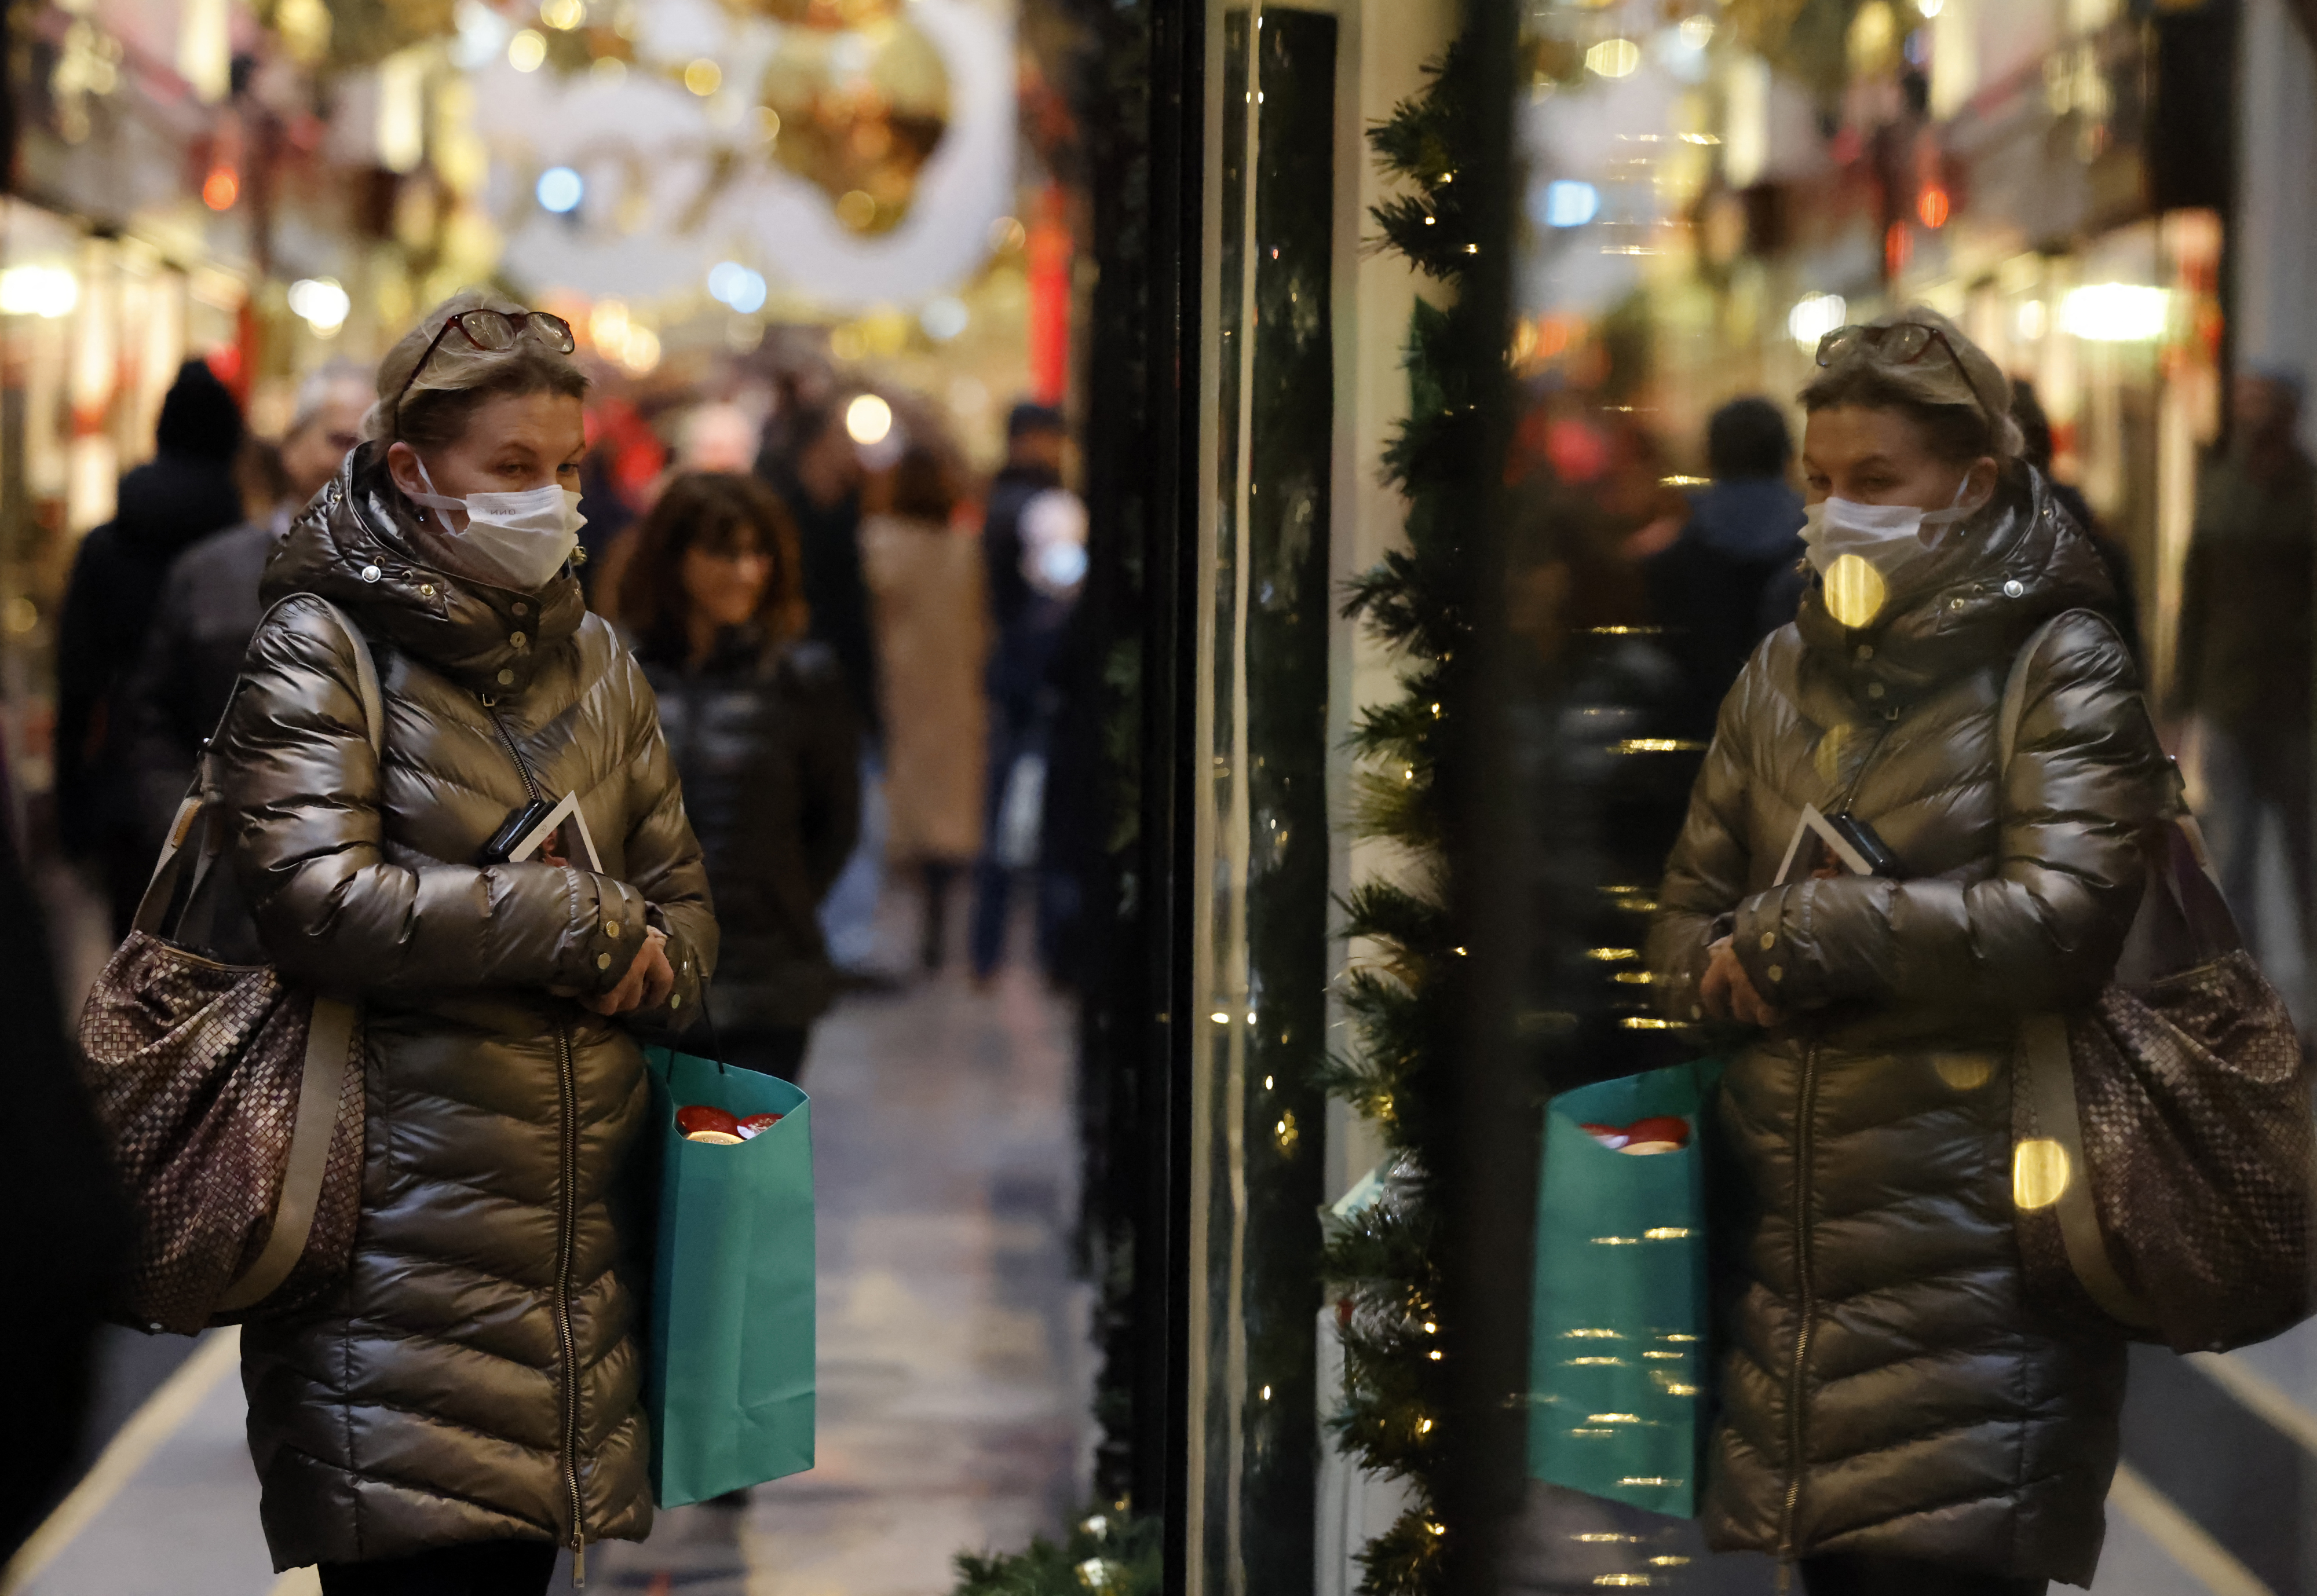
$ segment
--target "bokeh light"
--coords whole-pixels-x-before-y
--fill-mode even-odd
[[[854,398],[845,408],[845,418],[847,433],[855,443],[866,447],[881,443],[893,429],[893,412],[886,399],[873,394],[862,394]]]
[[[535,188],[535,195],[540,205],[548,211],[558,214],[568,213],[578,207],[585,196],[585,183],[579,174],[570,167],[559,165],[550,168],[540,176]]]

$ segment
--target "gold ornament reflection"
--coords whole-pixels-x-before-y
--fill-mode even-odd
[[[1838,557],[1824,575],[1824,602],[1829,611],[1839,623],[1851,628],[1868,626],[1880,612],[1887,601],[1887,587],[1880,572],[1860,556],[1847,553]]]
[[[949,74],[934,43],[889,0],[769,0],[762,8],[780,21],[802,24],[785,28],[760,86],[760,127],[777,130],[770,145],[774,161],[824,191],[842,225],[855,233],[888,233],[908,215],[919,173],[944,135],[951,112]]]
[[[2048,1137],[2023,1139],[2015,1148],[2013,1182],[2015,1206],[2023,1210],[2038,1210],[2057,1202],[2067,1188],[2071,1174],[2068,1152],[2060,1143]]]

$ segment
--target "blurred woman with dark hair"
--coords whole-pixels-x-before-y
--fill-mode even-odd
[[[794,1081],[801,1074],[811,1025],[831,1001],[836,981],[818,920],[817,908],[853,849],[859,825],[859,727],[838,663],[828,646],[805,639],[807,616],[796,531],[778,499],[762,483],[744,474],[693,472],[674,477],[637,531],[620,580],[619,613],[659,700],[660,720],[705,857],[724,940],[709,1005],[729,1063]]]
[[[981,850],[987,732],[983,675],[989,643],[980,540],[951,526],[958,498],[950,463],[930,447],[912,445],[891,474],[890,506],[866,521],[862,536],[864,575],[871,592],[887,754],[888,860],[917,869],[925,895],[920,960],[928,971],[943,962],[949,888]]]

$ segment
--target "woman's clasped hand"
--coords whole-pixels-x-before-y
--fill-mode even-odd
[[[1720,1021],[1731,1021],[1767,1029],[1784,1023],[1785,1014],[1758,994],[1744,967],[1733,950],[1731,938],[1725,937],[1710,945],[1708,966],[1700,982],[1700,1002],[1709,1018]]]
[[[675,974],[666,954],[666,934],[654,926],[645,930],[645,946],[631,965],[623,978],[610,991],[580,1000],[583,1006],[602,1016],[614,1016],[642,1009],[655,1009],[666,1001],[675,987]]]

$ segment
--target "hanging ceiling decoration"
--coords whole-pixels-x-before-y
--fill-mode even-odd
[[[823,0],[775,0],[774,9],[801,11],[805,17],[783,29],[763,77],[758,111],[765,126],[778,129],[773,158],[826,193],[841,222],[855,233],[879,235],[891,231],[907,214],[921,171],[947,130],[951,111],[950,78],[939,51],[923,31],[882,0],[854,0],[847,6]],[[864,13],[855,20],[819,22],[845,11]]]

